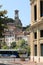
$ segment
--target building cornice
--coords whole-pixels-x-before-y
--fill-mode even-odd
[[[30,5],[32,5],[32,3],[33,3],[37,0],[30,0]]]
[[[36,28],[37,27],[42,24],[43,24],[43,19],[40,20],[32,25],[31,24],[30,29]]]

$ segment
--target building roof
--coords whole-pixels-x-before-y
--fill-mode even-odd
[[[5,36],[10,36],[14,35],[14,32],[8,32],[10,31],[3,33],[1,34]]]

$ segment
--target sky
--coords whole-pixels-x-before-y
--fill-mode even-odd
[[[9,18],[13,18],[14,20],[15,12],[14,12],[16,9],[19,10],[19,17],[24,27],[25,26],[26,26],[30,24],[31,16],[31,11],[30,7],[31,9],[30,4],[30,0],[0,0],[0,5],[2,5],[2,8],[0,10],[7,10],[8,11],[7,15]]]

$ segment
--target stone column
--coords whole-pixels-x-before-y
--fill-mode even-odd
[[[37,21],[41,20],[40,19],[40,0],[37,0]]]
[[[30,41],[31,46],[30,44],[31,47],[31,61],[34,61],[34,43],[33,42],[34,38],[34,34],[32,30],[30,36],[31,36]]]
[[[39,40],[40,32],[38,28],[37,29],[37,62],[40,62],[40,44]]]
[[[33,24],[34,20],[34,4],[31,4],[31,26]]]

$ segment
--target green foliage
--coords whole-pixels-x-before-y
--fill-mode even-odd
[[[25,40],[23,39],[21,40],[19,40],[18,43],[21,48],[25,43]]]
[[[0,42],[0,49],[8,49],[8,45],[7,47],[6,43],[2,42]]]
[[[3,19],[4,20],[6,13],[7,15],[7,10],[2,10],[4,11],[0,11],[0,37],[3,37],[2,34],[4,30],[5,26],[6,27],[3,23]],[[1,5],[0,7],[1,9]],[[4,18],[2,18],[3,16]]]
[[[0,37],[3,37],[2,34],[4,32],[4,28],[6,28],[6,26],[7,25],[3,24],[3,20],[4,19],[0,18]]]
[[[5,21],[4,25],[6,22],[6,24],[10,22],[10,23],[14,23],[15,21],[11,18],[5,17],[3,21]]]
[[[27,48],[28,56],[30,56],[30,47]]]
[[[16,42],[12,42],[11,44],[11,48],[15,48],[16,46]]]
[[[30,25],[26,26],[26,31],[30,31],[29,30]]]
[[[23,38],[20,42],[21,45],[19,46],[22,47],[25,45],[25,40]]]
[[[27,27],[23,27],[24,32],[25,31],[29,31],[29,29],[30,25],[25,26]]]
[[[2,49],[8,49],[8,46],[7,45],[3,45]]]
[[[19,49],[19,46],[17,45],[12,49]]]
[[[19,53],[28,53],[26,54],[30,55],[30,48],[26,41],[23,39],[21,40],[19,40],[19,49],[20,47]]]
[[[7,14],[7,10],[3,10],[5,11],[0,11],[0,17],[5,17],[5,14]]]

